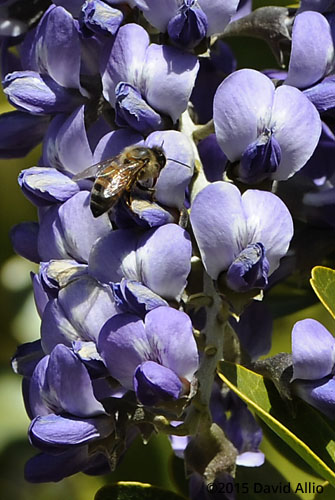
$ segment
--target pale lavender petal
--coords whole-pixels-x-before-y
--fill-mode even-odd
[[[80,339],[80,335],[71,323],[69,319],[65,316],[64,311],[56,298],[48,302],[43,313],[41,327],[41,339],[44,352],[49,353],[53,350],[56,345],[61,344],[71,347],[72,342]]]
[[[199,361],[197,348],[193,333],[191,321],[187,314],[169,307],[162,306],[154,309],[147,314],[145,320],[145,325],[146,333],[152,352],[155,352],[161,364],[174,372],[180,377],[191,381],[194,374],[198,368]]]
[[[136,254],[137,263],[141,279],[138,280],[147,286],[156,293],[166,299],[175,299],[179,300],[187,282],[187,277],[191,268],[191,260],[192,248],[190,238],[187,232],[179,226],[175,224],[166,224],[148,232],[140,238]]]
[[[248,238],[247,226],[241,199],[241,195],[237,187],[228,183],[219,181],[209,185],[199,193],[192,204],[190,218],[195,237],[197,241],[203,262],[206,269],[209,274],[213,279],[217,279],[220,272],[227,269],[234,259],[245,246],[249,243]]]
[[[138,238],[137,234],[131,230],[119,230],[111,231],[109,234],[97,241],[93,247],[89,257],[89,269],[91,274],[103,283],[114,282],[119,282],[124,277],[140,281],[136,261],[136,254],[135,254]]]
[[[249,467],[257,467],[263,465],[265,460],[265,454],[260,451],[247,451],[238,455],[235,462],[236,464],[237,465]]]
[[[279,265],[279,261],[286,253],[293,235],[293,223],[291,215],[285,204],[281,200],[281,199],[272,193],[264,191],[254,190],[247,190],[242,196],[242,203],[246,218],[248,239],[248,243],[254,243],[261,242],[265,248],[265,255],[270,265],[269,272],[269,276]]]
[[[35,45],[35,56],[39,73],[47,74],[56,82],[63,87],[80,89],[80,62],[81,52],[79,36],[75,23],[70,13],[62,7],[55,7],[48,10],[40,21],[34,41]]]
[[[292,46],[288,74],[284,84],[294,86],[298,88],[304,88],[309,87],[317,82],[329,72],[332,68],[334,56],[334,48],[329,23],[325,17],[317,12],[305,12],[296,16],[294,21],[292,33]]]
[[[53,205],[44,213],[40,223],[37,242],[38,253],[41,261],[48,261],[51,259],[58,259],[69,258],[63,232],[59,220],[58,214],[59,206]]]
[[[214,115],[213,115],[217,141],[228,158],[231,162],[237,161],[250,143],[254,142],[265,127],[269,126],[274,95],[274,86],[270,79],[257,71],[250,69],[243,69],[230,74],[218,88],[214,98],[213,109]]]
[[[69,256],[80,262],[87,262],[89,257],[90,252],[93,245],[100,237],[104,236],[110,232],[112,228],[107,213],[97,219],[94,218],[89,207],[89,193],[83,191],[78,193],[62,205],[59,209],[59,217],[65,240],[65,246]]]
[[[88,372],[84,365],[74,353],[70,349],[65,346],[58,344],[51,353],[47,370],[47,377],[50,393],[55,395],[61,408],[66,412],[79,417],[90,417],[105,414],[103,406],[98,402],[94,396],[92,385]]]
[[[158,2],[155,0],[139,0],[137,2],[140,9],[143,10],[144,17],[154,26],[162,32],[166,31],[169,20],[178,12],[180,2],[177,0],[166,0]]]
[[[207,36],[210,36],[216,33],[222,33],[229,22],[233,14],[235,14],[237,8],[240,0],[198,0],[199,5],[206,15],[208,22]]]
[[[190,54],[182,52],[172,47],[153,44],[151,44],[146,51],[144,64],[139,85],[135,84],[150,105],[156,110],[170,116],[175,123],[181,114],[185,110],[193,88],[199,67],[199,63],[196,57]]]
[[[105,324],[100,333],[98,343],[98,350],[105,362],[110,374],[115,378],[127,389],[133,390],[133,377],[136,367],[144,361],[150,358],[150,347],[145,332],[143,321],[137,316],[125,313],[113,317]]]
[[[70,320],[72,325],[76,330],[82,340],[92,340],[97,341],[100,330],[107,320],[119,312],[116,308],[111,288],[98,282],[90,276],[84,276],[73,281],[60,290],[58,297],[58,303],[62,308],[66,317]]]
[[[143,137],[137,132],[131,129],[125,128],[123,129],[114,130],[104,135],[97,144],[97,145],[94,151],[94,160],[92,164],[94,164],[113,157],[117,155],[126,147],[137,144],[143,140]]]
[[[85,127],[84,110],[84,106],[81,106],[72,113],[61,125],[56,133],[55,140],[55,145],[56,153],[60,163],[64,170],[76,174],[82,171],[86,168],[94,164],[93,159],[93,155],[89,145]]]
[[[146,31],[141,26],[131,23],[120,28],[117,34],[115,41],[108,45],[106,47],[101,69],[104,98],[114,106],[115,100],[115,87],[121,81],[129,83],[138,88],[141,77],[143,65],[147,48],[149,44],[149,37]]]
[[[321,132],[321,120],[318,112],[312,103],[306,98],[304,94],[297,89],[288,85],[284,85],[276,89],[274,100],[271,121],[271,128],[281,148],[281,160],[278,170],[272,174],[271,178],[277,180],[284,180],[288,178],[304,166],[313,153],[318,143]]]
[[[317,321],[312,319],[306,319],[297,322],[294,326],[292,332],[292,347],[293,375],[292,380],[296,379],[317,380],[322,378],[331,374],[335,363],[335,341],[333,337],[325,327]]]
[[[192,144],[188,137],[180,132],[171,130],[170,131],[154,132],[148,136],[144,144],[149,147],[158,146],[162,145],[167,159],[166,165],[161,172],[155,186],[155,199],[159,202],[170,207],[174,207],[181,209],[183,205],[185,197],[185,190],[192,178],[194,166],[194,154]],[[174,162],[173,159],[184,164]]]

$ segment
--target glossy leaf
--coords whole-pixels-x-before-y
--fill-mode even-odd
[[[312,287],[321,302],[335,320],[335,270],[321,266],[317,266],[312,269],[312,277],[310,281]]]
[[[222,380],[243,400],[254,409],[255,413],[284,441],[302,458],[311,466],[314,471],[335,487],[334,459],[335,455],[335,432],[326,419],[315,410],[298,399],[294,408],[295,416],[291,416],[290,409],[280,397],[272,382],[266,379],[260,375],[241,366],[226,362],[222,362],[219,366],[219,374]]]
[[[130,482],[118,482],[118,483],[106,486],[99,490],[95,496],[95,500],[182,500],[185,498],[176,494],[176,493],[158,488],[146,483]]]

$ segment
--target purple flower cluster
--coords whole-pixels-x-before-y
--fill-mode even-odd
[[[296,15],[292,30],[292,46],[287,74],[279,74],[281,84],[258,71],[244,68],[236,71],[233,53],[219,38],[235,14],[238,23],[245,10],[236,13],[238,1],[191,0],[71,1],[38,2],[39,12],[28,9],[23,23],[15,17],[23,1],[2,2],[11,30],[2,33],[3,90],[16,110],[0,116],[0,156],[21,157],[42,141],[42,153],[39,164],[21,172],[18,180],[23,193],[38,209],[38,222],[23,222],[11,230],[14,251],[39,265],[39,271],[32,276],[36,306],[41,318],[40,340],[19,347],[13,359],[14,369],[23,376],[23,394],[30,421],[29,439],[41,453],[27,463],[26,476],[29,481],[57,481],[80,470],[94,475],[114,468],[133,439],[143,432],[143,426],[172,435],[174,444],[183,436],[186,461],[192,454],[193,439],[211,420],[224,431],[236,453],[229,470],[216,470],[217,477],[233,472],[235,465],[260,466],[265,458],[259,450],[261,431],[246,407],[234,395],[225,393],[215,380],[215,365],[222,357],[225,328],[229,322],[252,361],[268,351],[272,322],[260,304],[251,300],[266,294],[289,248],[293,235],[293,217],[284,202],[287,182],[300,182],[322,146],[335,138],[326,117],[333,115],[333,18],[306,10]],[[111,209],[96,217],[91,208],[92,199],[112,199]],[[155,150],[164,156],[164,165],[158,176],[150,175]],[[309,52],[305,47],[306,35],[321,30],[323,36]],[[335,172],[329,168],[328,175],[311,176],[316,186],[332,181]],[[194,423],[199,401],[203,410],[199,427]],[[305,378],[297,367],[294,378]],[[328,376],[333,366],[327,371],[315,377]],[[217,319],[229,309],[222,323]],[[249,326],[260,320],[258,328]],[[205,354],[213,348],[215,356]],[[305,202],[313,199],[307,192]]]

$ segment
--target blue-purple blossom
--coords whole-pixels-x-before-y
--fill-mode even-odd
[[[335,342],[334,338],[328,330],[321,324],[317,321],[312,319],[304,319],[295,324],[292,331],[292,352],[293,374],[292,379],[294,392],[304,400],[319,410],[333,420],[335,419],[335,381],[333,376],[335,363]]]
[[[140,282],[157,294],[166,299],[179,300],[187,282],[187,277],[191,268],[191,257],[192,251],[190,238],[187,232],[175,224],[167,224],[140,234],[134,229],[119,229],[110,232],[96,241],[92,248],[89,259],[89,272],[102,283],[119,282],[124,278]]]
[[[186,108],[195,80],[199,65],[196,57],[190,54],[184,53],[172,47],[162,45],[150,44],[149,37],[146,31],[138,25],[128,24],[119,29],[114,43],[106,45],[101,71],[102,75],[103,95],[119,114],[118,108],[122,102],[120,91],[125,88],[120,86],[120,82],[132,86],[142,96],[143,106],[149,105],[154,112],[167,115],[175,122]],[[140,114],[144,111],[140,101],[136,100],[127,104],[127,113],[129,114],[130,126],[134,126],[134,119],[138,120],[138,127],[143,131],[143,119],[145,118],[148,128],[152,122],[152,115],[148,107],[145,116]],[[126,120],[125,108],[121,117]]]
[[[301,169],[312,154],[318,142],[321,131],[321,123],[319,115],[315,108],[302,92],[295,88],[287,85],[282,86],[276,89],[270,79],[257,71],[249,69],[244,69],[236,72],[227,77],[219,87],[214,98],[214,121],[217,140],[230,162],[241,162],[237,167],[236,177],[247,183],[256,183],[267,178],[275,180],[285,180]]]
[[[115,429],[114,420],[109,416],[94,394],[94,385],[85,366],[71,349],[63,345],[58,345],[52,350],[51,354],[44,357],[37,363],[32,375],[27,378],[24,388],[27,410],[32,420],[29,430],[29,436],[32,443],[44,453],[30,460],[26,466],[26,478],[33,482],[48,481],[57,481],[67,476],[91,466],[102,459],[101,452],[91,454],[87,452],[89,445],[110,435]],[[43,456],[44,462],[42,468],[36,466]],[[69,463],[66,459],[70,454],[71,458]]]
[[[195,47],[203,38],[210,36],[216,33],[221,33],[229,22],[232,16],[236,11],[238,4],[237,0],[179,0],[164,0],[158,3],[154,0],[138,0],[137,3],[139,7],[148,21],[162,32],[168,32],[171,40],[182,47],[191,48]]]
[[[191,223],[206,271],[214,279],[218,279],[221,272],[227,271],[227,285],[235,291],[244,291],[254,288],[265,288],[268,278],[279,265],[279,261],[286,253],[293,234],[293,223],[290,213],[282,201],[272,193],[255,190],[248,190],[241,196],[237,187],[230,183],[218,181],[204,188],[196,197],[191,208]]]
[[[190,383],[198,367],[198,353],[192,330],[192,323],[186,314],[169,307],[162,306],[148,312],[144,321],[138,317],[127,313],[114,316],[105,324],[100,333],[98,343],[98,349],[111,375],[119,381],[125,389],[135,390],[138,399],[145,405],[155,405],[162,401],[174,400],[189,392]]]

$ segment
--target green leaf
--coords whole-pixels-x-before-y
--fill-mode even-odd
[[[334,498],[334,490],[331,485],[327,484],[325,484],[321,486],[321,489],[318,485],[317,491],[313,499],[314,500],[333,500]]]
[[[310,281],[312,287],[317,296],[321,302],[335,320],[335,271],[329,268],[321,266],[317,266],[312,269],[312,277]]]
[[[100,489],[95,496],[95,500],[184,500],[185,497],[183,497],[171,491],[164,490],[145,483],[131,482],[118,482],[118,483],[106,486]]]
[[[300,400],[296,400],[296,413],[294,419],[272,382],[264,377],[241,366],[222,361],[219,365],[219,374],[222,380],[243,400],[254,409],[255,413],[287,444],[302,458],[310,465],[315,472],[335,487],[335,461],[335,431],[323,416]]]

